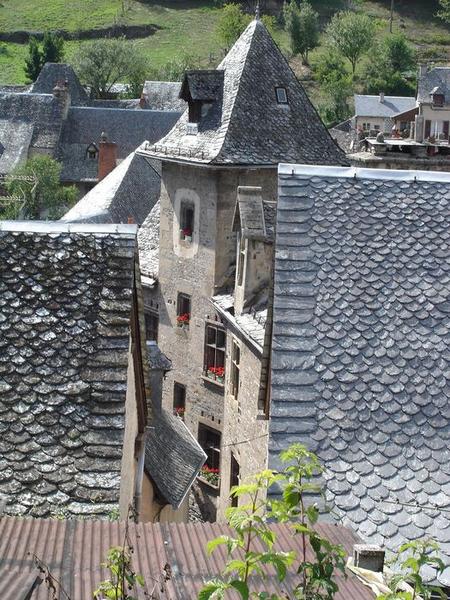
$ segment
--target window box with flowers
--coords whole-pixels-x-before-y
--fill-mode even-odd
[[[213,487],[218,488],[220,481],[220,476],[219,469],[210,467],[208,465],[204,465],[201,469],[199,474],[199,478],[205,482]]]
[[[173,413],[174,411],[174,415],[180,417],[183,421],[184,419],[185,411],[185,407],[175,407]]]
[[[183,241],[187,243],[191,243],[192,241],[192,230],[188,228],[186,228],[180,230],[180,237],[181,241]]]
[[[190,317],[189,313],[184,313],[177,316],[177,326],[183,328],[189,328],[189,325]]]
[[[224,367],[219,366],[219,367],[212,366],[208,366],[206,372],[207,377],[216,381],[219,383],[223,384],[224,382],[224,371],[225,371]]]

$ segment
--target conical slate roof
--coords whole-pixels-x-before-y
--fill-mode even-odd
[[[197,134],[188,125],[188,110],[184,113],[168,135],[155,144],[146,146],[146,153],[162,159],[221,165],[239,164],[244,165],[275,165],[281,162],[298,162],[306,164],[341,165],[347,164],[344,153],[334,142],[282,54],[263,24],[258,20],[253,20],[218,67],[217,72],[223,71],[223,85],[207,114],[200,119]],[[276,88],[285,88],[288,102],[284,105],[277,102]]]
[[[58,82],[67,80],[72,106],[85,106],[89,104],[89,98],[71,65],[60,63],[46,63],[43,67],[37,79],[30,90],[34,93],[45,94],[52,94],[53,89]]]

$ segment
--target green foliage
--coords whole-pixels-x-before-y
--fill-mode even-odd
[[[12,175],[8,178],[5,185],[8,195],[15,199],[11,201],[0,198],[0,219],[40,219],[46,212],[51,220],[60,218],[75,201],[77,196],[75,187],[64,187],[60,184],[61,164],[46,155],[37,155],[29,160],[22,166],[16,169]]]
[[[42,66],[42,58],[40,50],[38,41],[35,37],[31,37],[29,41],[28,48],[28,55],[25,59],[25,74],[29,81],[35,81],[40,73]]]
[[[389,581],[390,592],[386,594],[377,595],[377,600],[416,600],[420,597],[423,600],[430,600],[433,594],[445,600],[447,596],[441,589],[424,583],[421,572],[424,567],[430,567],[435,570],[436,575],[440,575],[445,569],[445,565],[439,556],[439,546],[435,541],[428,539],[405,543],[401,546],[397,554],[392,561],[394,574]],[[405,583],[409,588],[405,588]]]
[[[405,77],[405,73],[415,70],[416,58],[415,52],[411,47],[404,36],[400,34],[394,34],[384,38],[374,47],[374,51],[364,71],[365,90],[369,93],[374,93],[385,92],[386,94],[409,95],[414,95],[415,90],[414,83],[412,83]]]
[[[323,471],[317,457],[300,444],[295,444],[281,455],[281,459],[286,465],[282,473],[277,474],[270,470],[262,471],[247,482],[231,489],[231,496],[239,499],[239,505],[226,510],[227,520],[235,535],[230,536],[223,535],[208,543],[208,551],[213,552],[220,544],[226,547],[228,559],[222,579],[215,579],[207,583],[198,596],[199,600],[214,600],[226,598],[228,591],[238,592],[242,600],[282,600],[280,596],[263,591],[258,592],[251,589],[251,576],[255,575],[264,581],[266,577],[266,566],[272,567],[279,582],[284,581],[288,570],[299,560],[296,572],[299,576],[299,582],[292,591],[292,598],[296,600],[331,600],[338,589],[333,577],[336,568],[344,572],[345,558],[343,549],[330,543],[319,535],[314,528],[318,518],[318,510],[315,505],[306,506],[305,494],[320,494],[320,487],[314,480]],[[303,539],[303,556],[297,556],[295,552],[282,552],[275,549],[276,535],[270,525],[273,520],[280,522],[290,522],[293,535],[301,535]],[[284,487],[281,500],[267,501],[267,490],[275,485]],[[315,559],[311,561],[306,561],[306,539],[311,544]],[[263,548],[262,552],[255,549],[255,539]]]
[[[81,81],[90,87],[96,98],[106,98],[110,97],[112,86],[119,82],[128,83],[135,93],[143,84],[147,70],[146,61],[137,49],[136,45],[128,43],[124,37],[118,38],[98,39],[80,46],[74,59],[77,71]]]
[[[235,3],[230,3],[223,6],[220,17],[217,23],[217,35],[224,50],[228,51],[246,28],[250,21],[250,16],[245,14],[239,4]]]
[[[437,14],[437,16],[441,18],[443,20],[448,23],[450,23],[450,0],[439,0],[440,9]]]
[[[349,104],[349,98],[353,94],[354,88],[352,79],[348,73],[343,60],[339,54],[330,52],[322,55],[314,65],[314,77],[321,85],[324,101],[319,107],[319,111],[324,122],[329,126],[333,125],[346,119],[350,116],[351,112]]]
[[[312,9],[311,5],[305,0],[299,7],[296,0],[291,0],[290,4],[285,4],[284,15],[285,28],[289,35],[290,42],[292,53],[296,55],[300,54],[304,62],[308,64],[308,58],[309,52],[319,45],[319,20],[318,13]]]
[[[370,18],[365,14],[346,11],[335,14],[329,24],[326,31],[330,45],[340,52],[343,56],[349,60],[353,75],[355,72],[356,66],[362,55],[368,51],[372,44],[372,38],[374,31],[374,27]]]
[[[136,574],[132,567],[132,561],[130,548],[125,545],[110,548],[107,555],[107,561],[101,565],[109,570],[110,575],[110,579],[101,582],[98,588],[94,591],[93,596],[95,600],[136,600],[136,598],[128,593],[128,591],[133,591],[137,585],[144,586],[144,578],[140,575]]]
[[[180,81],[182,78],[186,70],[196,69],[200,68],[200,61],[199,57],[194,56],[187,54],[181,54],[177,58],[167,62],[163,67],[155,71],[155,79],[165,81]]]
[[[46,62],[58,63],[63,61],[64,55],[64,39],[53,32],[45,32],[42,45],[42,67]]]
[[[44,35],[42,44],[42,48],[38,41],[35,37],[31,37],[28,46],[28,55],[25,60],[25,73],[29,81],[35,81],[37,78],[42,68],[46,62],[61,62],[64,57],[64,39],[53,32],[47,31]]]

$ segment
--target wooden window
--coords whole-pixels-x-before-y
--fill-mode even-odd
[[[434,94],[433,97],[433,106],[438,107],[443,107],[444,105],[444,95],[442,94]]]
[[[230,383],[231,387],[230,391],[236,400],[238,397],[239,388],[240,354],[240,347],[233,339],[232,343],[231,360],[231,372]]]
[[[192,123],[198,123],[200,120],[201,116],[202,102],[198,100],[192,100],[192,98],[189,102],[189,122]]]
[[[240,482],[240,467],[233,453],[231,453],[231,460],[230,483],[230,489],[235,486],[238,486]],[[233,495],[231,498],[231,507],[238,507],[238,497]]]
[[[180,209],[180,239],[190,242],[192,241],[194,232],[195,213],[194,204],[190,202],[182,201]]]
[[[425,130],[424,135],[425,139],[429,138],[431,133],[431,120],[425,120]]]
[[[191,297],[184,293],[178,293],[177,304],[177,325],[181,327],[182,326],[189,326],[190,317],[191,313]]]
[[[220,324],[211,324],[207,323],[205,331],[205,342],[204,365],[205,374],[223,383],[225,368],[225,355],[226,335],[224,327]]]
[[[371,124],[368,122],[364,122],[362,126],[363,126],[363,130],[366,131],[370,131],[371,127]]]
[[[152,340],[158,342],[158,333],[159,317],[157,312],[153,311],[145,311],[145,322],[146,340],[148,341]]]
[[[221,434],[220,432],[201,423],[199,423],[198,434],[198,441],[207,456],[205,465],[209,468],[219,470],[220,466],[220,454]]]
[[[186,387],[180,383],[174,382],[173,399],[173,408],[174,414],[179,416],[183,418],[184,417],[186,402]]]
[[[280,104],[288,104],[288,98],[286,88],[282,87],[277,87],[275,88],[277,103]]]

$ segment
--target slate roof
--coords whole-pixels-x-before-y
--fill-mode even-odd
[[[333,127],[329,129],[330,134],[332,137],[345,153],[348,153],[352,151],[354,132],[352,123],[352,119],[348,119],[345,121],[340,123]]]
[[[0,142],[6,149],[0,157],[0,173],[7,173],[23,159],[27,157],[30,148],[40,151],[53,152],[57,144],[62,120],[62,113],[61,106],[57,98],[52,95],[25,93],[0,93]]]
[[[156,160],[151,167],[142,156],[133,152],[118,165],[118,166],[93,188],[73,207],[67,212],[61,220],[71,222],[128,223],[130,217],[138,226],[143,222],[159,198],[160,190],[160,165]]]
[[[183,502],[207,457],[205,453],[197,441],[192,435],[181,418],[164,409],[155,412],[154,426],[147,437],[145,452],[145,470],[152,479],[165,500],[176,510]]]
[[[219,313],[247,339],[258,351],[262,353],[264,343],[265,329],[267,318],[267,290],[254,304],[247,313],[239,314],[234,314],[234,296],[231,294],[216,294],[211,300],[213,305]]]
[[[145,81],[143,88],[142,97],[145,102],[145,107],[153,110],[174,111],[183,112],[186,106],[184,101],[179,97],[181,86],[181,82],[149,81]]]
[[[147,147],[147,152],[152,156],[162,159],[219,165],[239,164],[244,165],[275,165],[282,161],[288,160],[322,164],[347,164],[344,154],[333,141],[281,52],[274,42],[261,21],[255,19],[247,28],[217,69],[224,72],[224,82],[218,98],[198,124],[198,132],[195,136],[187,132],[188,112],[186,111],[168,135],[158,143]],[[277,104],[275,89],[278,85],[286,88],[289,105]]]
[[[416,99],[413,97],[405,97],[389,96],[385,95],[382,103],[380,100],[380,95],[360,95],[354,94],[355,112],[355,116],[360,117],[364,116],[371,117],[384,117],[389,118],[401,113],[414,109],[416,105]]]
[[[418,81],[417,102],[430,103],[431,100],[430,95],[435,88],[441,88],[441,93],[443,93],[445,97],[445,104],[450,104],[450,67],[435,67],[419,78]]]
[[[141,274],[148,278],[153,282],[158,278],[159,264],[159,244],[160,222],[160,200],[158,199],[148,216],[144,221],[138,231],[138,237],[139,259]]]
[[[301,441],[318,454],[326,469],[327,495],[336,513],[362,537],[396,550],[401,542],[431,536],[440,541],[443,556],[450,561],[450,380],[448,343],[450,331],[450,234],[449,225],[450,175],[446,173],[349,169],[280,165],[275,267],[269,465],[277,465],[277,453],[293,441]],[[399,505],[396,501],[431,507],[427,509]],[[445,579],[450,582],[450,568]]]
[[[89,103],[89,98],[71,65],[62,63],[46,63],[43,67],[37,79],[32,86],[30,91],[37,94],[51,94],[55,86],[58,82],[63,82],[67,81],[72,106],[87,106]]]
[[[90,516],[95,515],[106,516],[118,503],[125,414],[125,403],[134,267],[136,226],[84,225],[43,222],[4,222],[0,223],[0,494],[7,496],[6,513],[17,515],[46,516],[61,514]]]
[[[68,182],[85,181],[95,181],[97,177],[97,160],[90,159],[86,153],[87,146],[92,142],[98,143],[104,131],[107,135],[109,140],[117,143],[117,153],[118,159],[124,159],[135,150],[146,140],[157,141],[167,133],[178,119],[179,113],[171,111],[161,111],[118,109],[90,107],[70,107],[68,117],[64,123],[60,143],[60,157],[63,164],[61,179]]]
[[[262,192],[260,187],[240,186],[238,189],[238,196],[233,219],[233,231],[240,231],[243,238],[248,239],[267,241],[273,241],[276,210],[276,203],[262,200]]]
[[[190,70],[185,73],[180,92],[180,97],[186,101],[190,98],[197,100],[211,101],[219,99],[223,90],[224,72],[221,70]]]

